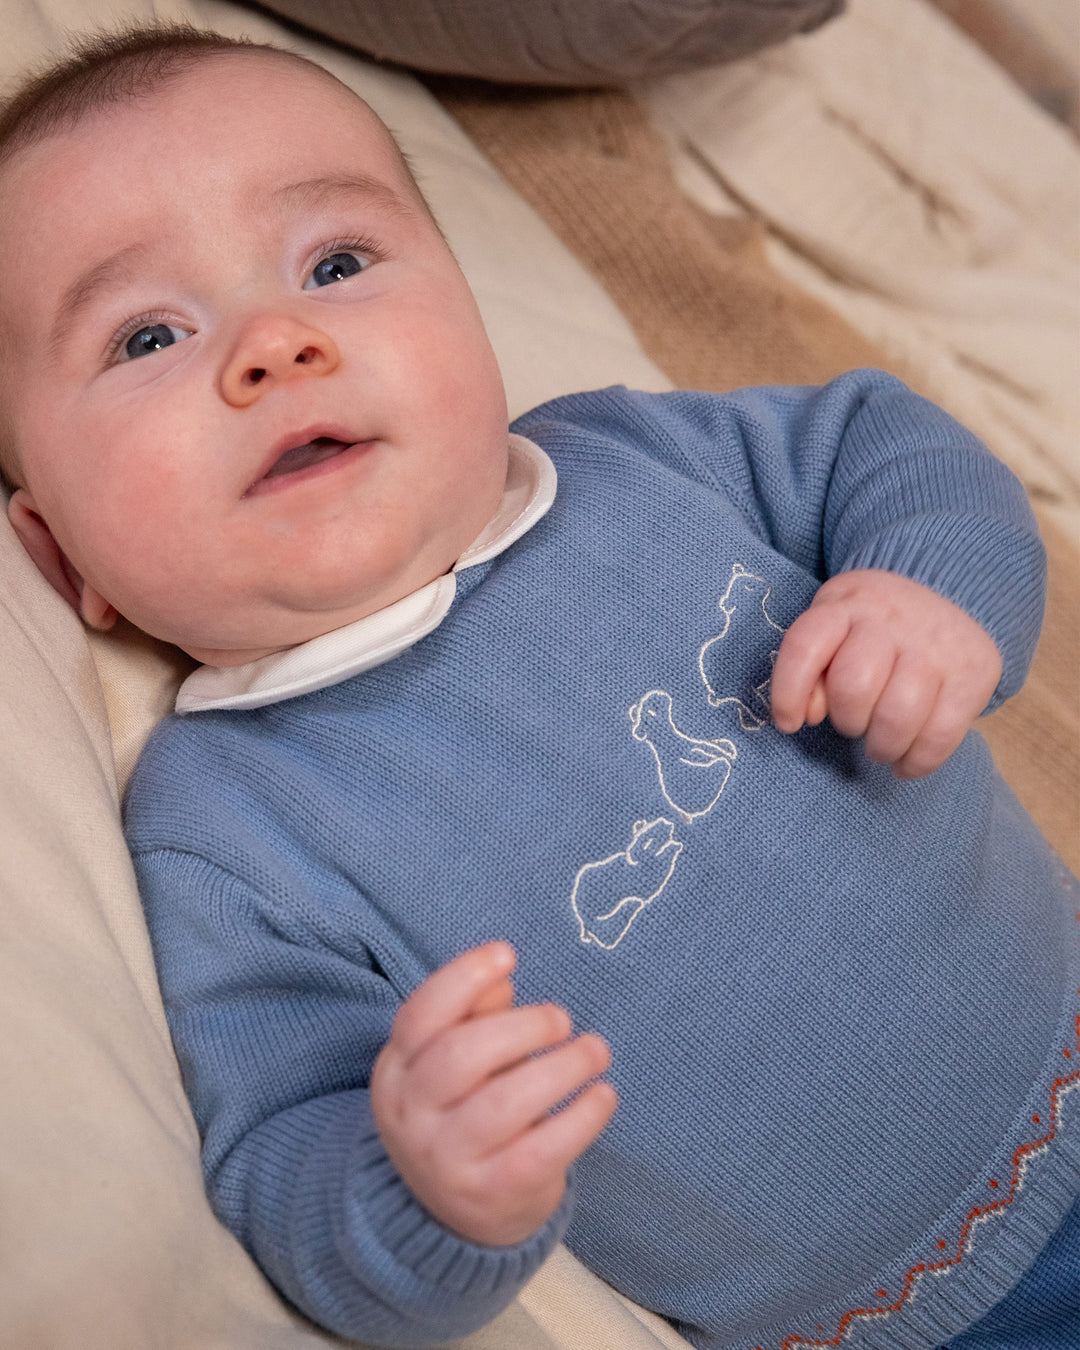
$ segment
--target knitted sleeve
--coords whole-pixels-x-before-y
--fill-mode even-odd
[[[202,858],[169,848],[135,854],[140,889],[148,915],[171,1032],[201,1136],[208,1191],[215,1211],[286,1297],[317,1322],[345,1336],[386,1347],[426,1347],[465,1335],[490,1321],[509,1303],[554,1247],[568,1220],[568,1200],[537,1233],[516,1247],[490,1248],[471,1244],[442,1227],[413,1197],[389,1160],[373,1123],[366,1086],[371,1063],[387,1035],[398,1000],[386,979],[358,952],[347,953],[313,940],[288,913],[241,880]]]
[[[883,568],[923,583],[963,608],[989,632],[1002,654],[1003,674],[988,711],[1018,691],[1026,675],[1042,625],[1046,556],[1022,484],[966,428],[893,377],[876,370],[856,370],[820,387],[764,387],[720,395],[691,392],[649,395],[618,388],[547,404],[514,425],[526,435],[543,435],[546,425],[558,435],[552,416],[563,407],[589,429],[632,436],[654,456],[706,482],[723,494],[767,542],[821,580],[855,568]]]

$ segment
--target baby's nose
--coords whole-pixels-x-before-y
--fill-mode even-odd
[[[280,383],[332,373],[340,363],[340,354],[330,335],[291,317],[262,315],[251,319],[239,334],[221,372],[221,392],[226,401],[239,408],[257,401],[268,388]]]
[[[307,345],[292,357],[293,364],[308,365],[319,363],[323,358],[323,354],[317,346]],[[266,367],[253,366],[241,373],[241,380],[248,384],[257,384],[266,376],[268,372]]]

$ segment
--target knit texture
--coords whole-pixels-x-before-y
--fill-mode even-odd
[[[945,592],[987,626],[1004,654],[998,701],[1021,683],[1041,620],[1043,555],[1020,487],[964,430],[888,376],[860,371],[824,388],[646,396],[615,389],[548,403],[514,425],[553,456],[561,485],[551,512],[503,555],[464,573],[444,624],[394,661],[338,685],[262,709],[174,717],[156,732],[135,774],[125,812],[174,1038],[200,1130],[213,1205],[287,1296],[324,1325],[381,1345],[434,1345],[484,1321],[513,1296],[562,1230],[565,1212],[519,1249],[477,1249],[445,1232],[411,1198],[382,1151],[365,1099],[369,1071],[400,1001],[433,969],[469,945],[502,936],[520,951],[519,997],[556,1000],[611,1042],[621,1104],[612,1126],[578,1163],[567,1243],[593,1270],[702,1346],[751,1350],[826,1343],[929,1349],[976,1321],[1031,1264],[1080,1189],[1080,1145],[1069,1099],[1080,1061],[1076,887],[997,775],[977,734],[930,778],[904,784],[824,726],[784,738],[767,721],[771,652],[827,574],[883,561]]]
[[[486,0],[456,0],[451,6],[436,0],[413,0],[406,6],[384,0],[272,0],[266,8],[378,58],[424,70],[448,71],[527,84],[619,84],[644,75],[690,70],[737,59],[770,44],[815,28],[843,9],[843,0],[636,0],[613,6],[609,0],[506,0],[494,7]]]
[[[432,78],[428,85],[508,182],[531,204],[613,298],[645,350],[678,388],[724,392],[742,385],[823,382],[855,366],[883,366],[922,393],[943,401],[960,419],[973,404],[953,375],[942,375],[939,347],[909,363],[894,343],[869,342],[835,311],[778,275],[765,256],[766,223],[753,216],[709,215],[683,192],[672,170],[670,153],[642,103],[622,90],[538,90]],[[1075,595],[1080,556],[1069,537],[1038,505],[1069,500],[1051,485],[1063,483],[1061,466],[1021,448],[1013,429],[1004,431],[1000,383],[989,401],[998,410],[986,425],[998,435],[991,448],[1028,482],[1049,556],[1047,611],[1050,618],[1025,690],[982,728],[1000,770],[1051,843],[1074,871],[1080,873],[1080,641]],[[788,107],[786,116],[763,127],[775,150],[805,154],[806,129],[798,107]],[[815,190],[835,207],[823,237],[835,237],[839,212],[866,208],[864,192],[855,203],[818,167]],[[809,160],[819,167],[825,143],[817,140]],[[749,138],[758,145],[759,123]],[[793,152],[788,135],[804,149]]]

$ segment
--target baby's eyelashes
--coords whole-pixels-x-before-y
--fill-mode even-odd
[[[193,330],[179,326],[170,320],[170,314],[154,312],[137,316],[123,325],[110,342],[106,354],[108,365],[127,363],[137,358],[154,354],[193,335]],[[303,283],[303,290],[313,290],[346,280],[361,273],[386,255],[370,240],[338,240],[327,246]]]
[[[192,331],[167,322],[164,317],[149,315],[133,320],[122,328],[110,345],[108,356],[111,363],[122,363],[156,352],[192,336]]]
[[[334,238],[324,242],[309,257],[309,266],[303,286],[303,290],[313,290],[347,280],[366,270],[375,263],[385,261],[389,256],[385,247],[374,237],[364,234],[358,234]]]

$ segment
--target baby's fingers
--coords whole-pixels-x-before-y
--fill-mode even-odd
[[[600,1036],[588,1033],[493,1078],[459,1107],[455,1113],[474,1150],[481,1155],[498,1151],[542,1119],[561,1102],[610,1065],[610,1051]]]
[[[816,725],[824,715],[821,678],[850,631],[850,621],[842,607],[824,605],[809,608],[794,621],[783,638],[771,677],[770,700],[773,721],[779,730],[789,733],[796,732],[806,721]]]
[[[806,712],[805,721],[808,726],[817,726],[824,720],[828,712],[827,694],[824,677],[819,677],[811,692]]]
[[[940,695],[941,681],[935,672],[916,666],[902,655],[897,661],[872,713],[865,737],[865,754],[874,763],[895,764],[907,753],[929,720]]]
[[[470,1169],[474,1182],[467,1188],[463,1207],[447,1223],[475,1241],[494,1246],[511,1245],[533,1233],[557,1208],[565,1191],[567,1167],[601,1134],[617,1107],[617,1095],[609,1083],[596,1083],[580,1094],[565,1109],[540,1121]]]
[[[452,1106],[480,1088],[488,1079],[508,1071],[521,1062],[566,1040],[571,1031],[571,1020],[566,1011],[551,1003],[515,1008],[458,1024],[440,1034],[410,1063],[409,1073],[417,1092],[431,1105],[440,1108]]]
[[[618,1105],[618,1095],[610,1083],[598,1082],[589,1087],[558,1113],[548,1116],[509,1146],[498,1159],[500,1170],[532,1177],[545,1172],[563,1174],[570,1165],[600,1134],[610,1121]]]
[[[970,727],[975,714],[969,707],[961,706],[943,690],[940,694],[929,716],[904,754],[892,764],[893,772],[900,778],[913,779],[933,772],[957,749]]]
[[[510,1006],[513,995],[509,977],[516,960],[514,949],[504,942],[490,942],[465,952],[438,969],[417,988],[397,1013],[388,1045],[404,1065],[412,1060],[441,1032],[479,1013]]]
[[[846,737],[865,736],[877,705],[892,676],[897,660],[896,647],[890,642],[883,640],[880,629],[875,625],[855,625],[830,664],[825,680],[829,718],[836,730]]]

